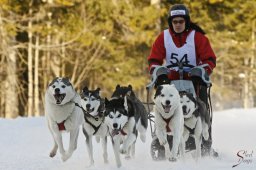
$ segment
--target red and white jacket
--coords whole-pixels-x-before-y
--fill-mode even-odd
[[[197,65],[208,64],[210,68],[205,68],[208,74],[210,75],[213,69],[215,68],[216,64],[216,57],[212,49],[208,39],[205,35],[199,32],[195,32],[194,39],[196,58],[196,63]],[[164,41],[164,30],[156,39],[154,43],[153,44],[150,55],[148,56],[149,70],[150,70],[153,65],[162,65],[164,61],[166,58],[166,51]],[[186,42],[188,35],[191,33],[192,29],[186,31],[181,34],[177,34],[173,33],[171,29],[169,29],[169,32],[176,47],[179,48],[183,46]],[[170,74],[167,76],[172,80],[178,80],[179,78],[179,74],[176,70],[171,70]],[[184,78],[186,79],[190,79],[185,75]]]

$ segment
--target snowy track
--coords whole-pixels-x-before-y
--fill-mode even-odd
[[[186,155],[187,158],[185,162],[180,161],[173,163],[166,161],[155,162],[151,160],[150,151],[150,144],[151,142],[150,129],[148,129],[147,141],[145,145],[138,139],[136,147],[135,159],[129,160],[122,159],[123,166],[120,168],[116,168],[114,157],[110,140],[108,140],[108,147],[109,163],[105,165],[103,162],[101,144],[96,143],[95,138],[93,141],[95,166],[87,168],[89,162],[87,152],[85,145],[85,139],[81,131],[79,137],[78,148],[67,162],[62,162],[58,153],[53,159],[48,156],[53,143],[45,121],[45,117],[35,118],[19,118],[12,120],[0,119],[0,170],[82,170],[86,169],[93,170],[113,170],[117,169],[122,170],[207,170],[256,170],[256,109],[245,110],[241,109],[233,109],[214,113],[213,122],[213,147],[220,153],[220,159],[204,158],[197,162],[192,159],[190,155]],[[65,146],[67,147],[68,136],[65,133],[64,138]],[[240,158],[241,163],[233,169],[232,166],[239,163]],[[241,157],[236,156],[238,152]]]

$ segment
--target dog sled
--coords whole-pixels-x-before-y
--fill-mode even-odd
[[[148,118],[149,120],[151,132],[152,139],[150,152],[153,160],[165,160],[165,151],[164,146],[160,145],[159,141],[155,133],[154,119],[154,115],[150,112],[149,101],[149,97],[150,91],[159,85],[164,84],[174,84],[176,88],[180,93],[185,92],[193,94],[194,98],[199,97],[199,88],[203,86],[206,91],[206,98],[204,102],[206,104],[208,113],[210,118],[210,125],[212,124],[212,110],[210,94],[210,90],[212,85],[209,77],[204,68],[204,67],[208,67],[208,64],[197,66],[190,65],[186,63],[182,62],[177,62],[176,64],[160,66],[156,66],[152,74],[152,78],[150,83],[146,86],[147,92]],[[209,133],[210,137],[208,141],[203,141],[202,146],[202,154],[209,154],[211,147],[212,142],[211,139],[211,126],[209,127]],[[190,138],[186,141],[185,148],[186,152],[192,151],[196,148],[195,141],[193,137],[188,137]],[[174,68],[178,68],[179,76],[179,80],[174,80],[170,81],[167,76],[169,71]],[[172,136],[167,134],[167,139],[171,150],[172,148]],[[184,73],[189,73],[191,80],[186,80],[182,77],[184,77]]]

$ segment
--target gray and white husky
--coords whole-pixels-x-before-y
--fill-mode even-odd
[[[180,101],[182,105],[183,112],[184,118],[184,129],[183,136],[185,141],[187,141],[190,135],[191,136],[195,139],[196,152],[196,156],[195,158],[197,159],[201,157],[201,151],[202,137],[206,140],[208,140],[209,136],[209,132],[208,132],[210,124],[209,116],[207,110],[205,103],[198,98],[194,98],[194,97],[191,93],[184,92],[180,93],[181,98]]]
[[[84,114],[84,119],[85,121],[83,125],[83,132],[86,138],[86,144],[90,160],[90,166],[94,164],[93,153],[92,137],[95,136],[97,140],[101,139],[101,141],[103,148],[103,153],[104,163],[108,163],[107,147],[107,143],[108,129],[107,125],[104,122],[104,108],[105,110],[104,104],[104,100],[101,99],[100,94],[100,87],[95,90],[90,90],[86,87],[82,90],[81,97],[81,104]]]
[[[79,127],[84,122],[82,109],[79,107],[81,99],[73,87],[68,78],[55,78],[49,85],[46,91],[45,98],[45,115],[47,120],[48,126],[54,140],[54,146],[50,153],[50,157],[54,157],[58,149],[61,155],[62,160],[65,161],[70,158],[72,154],[77,147],[77,142],[79,131]],[[70,138],[68,151],[64,150],[62,138],[62,132],[66,132],[70,133]]]
[[[141,134],[141,138],[144,143],[145,141],[145,134],[147,127],[147,114],[145,108],[140,106],[137,100],[133,100],[133,99],[126,95],[121,95],[121,92],[114,92],[111,100],[105,99],[105,121],[110,131],[110,135],[112,139],[112,141],[117,167],[121,167],[120,153],[125,154],[129,156],[130,149],[134,157],[135,149],[135,144],[138,132],[138,130]],[[122,144],[121,149],[120,146],[121,142]]]

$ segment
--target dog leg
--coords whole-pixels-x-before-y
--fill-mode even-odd
[[[125,159],[127,160],[131,159],[130,152],[131,154],[131,145],[128,149],[127,153],[126,151]]]
[[[59,131],[58,126],[56,123],[54,123],[50,125],[51,130],[56,143],[57,143],[59,150],[60,153],[63,161],[65,161],[63,158],[63,157],[65,154],[65,152],[63,144],[61,132]]]
[[[202,121],[203,127],[202,125],[203,129],[203,133],[202,134],[205,140],[207,141],[209,138],[209,128],[208,124],[204,121]]]
[[[133,159],[135,156],[135,141],[131,146],[131,155]]]
[[[132,133],[128,135],[123,144],[120,150],[120,153],[124,154],[128,152],[128,148],[136,141],[136,135],[133,133]]]
[[[98,136],[95,137],[97,143],[101,142],[100,141],[100,137]]]
[[[107,164],[108,162],[107,146],[107,137],[105,136],[106,137],[102,137],[101,140],[103,149],[103,153],[104,163]]]
[[[159,131],[161,130],[156,129],[156,135],[159,141],[160,145],[164,146],[165,150],[165,155],[166,159],[171,160],[171,156],[170,147],[167,141],[167,137],[166,133],[163,132],[166,130]]]
[[[77,140],[79,132],[79,128],[75,129],[71,131],[70,132],[70,139],[68,152],[64,155],[62,156],[62,160],[65,161],[71,157],[74,151],[77,146]]]
[[[94,164],[93,153],[92,140],[92,136],[90,135],[89,134],[86,138],[86,144],[89,157],[90,161],[89,166],[93,166]]]
[[[174,126],[173,135],[173,143],[171,153],[172,156],[170,160],[169,158],[170,161],[175,161],[177,160],[178,148],[180,144],[181,140],[180,142],[182,134],[182,132],[180,131],[180,127],[178,127]],[[184,124],[180,125],[183,126],[183,125]]]
[[[112,138],[112,143],[115,157],[117,166],[119,168],[122,166],[120,156],[120,135],[117,135]]]
[[[183,137],[182,135],[179,147],[179,151],[182,159],[185,160],[185,141]]]
[[[201,159],[201,148],[202,140],[202,136],[198,137],[200,138],[196,137],[195,138],[196,151],[196,155],[195,159],[197,162],[200,157]]]
[[[53,138],[54,144],[53,149],[51,151],[49,156],[52,157],[54,157],[56,155],[58,148],[58,146],[54,137],[53,131],[52,130],[49,125],[49,124],[48,122],[48,127]]]
[[[202,127],[202,123],[201,119],[198,119],[195,129],[194,140],[195,138],[196,152],[196,160],[197,162],[200,157],[201,159],[201,152],[202,136],[203,131]]]
[[[140,138],[143,143],[147,142],[146,141],[146,128],[143,126],[141,122],[142,121],[141,118],[138,122],[137,128],[140,134]]]

